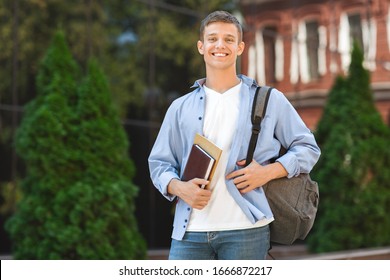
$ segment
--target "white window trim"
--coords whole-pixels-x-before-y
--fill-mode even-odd
[[[299,64],[299,72],[302,83],[308,83],[310,79],[308,63],[308,55],[306,39],[307,40],[306,22],[302,20],[299,24],[298,29],[298,42]]]
[[[388,9],[387,20],[386,24],[387,26],[387,38],[389,53],[390,51],[390,5]]]
[[[351,61],[350,52],[351,52],[350,45],[351,45],[350,40],[350,28],[347,14],[343,12],[340,16],[340,20],[338,42],[338,50],[341,57],[341,67],[344,72],[348,72],[348,69]]]
[[[284,78],[284,44],[282,36],[278,35],[275,42],[275,54],[276,58],[275,73],[275,77],[277,81],[282,81]]]
[[[254,45],[253,44],[249,47],[248,54],[248,76],[254,79],[255,79],[256,71],[256,49]]]
[[[266,82],[265,70],[264,51],[264,46],[263,35],[262,30],[258,30],[255,35],[256,47],[256,66],[257,78],[257,82],[261,84],[265,84]]]
[[[372,19],[368,22],[367,20],[362,20],[362,31],[363,35],[364,51],[364,60],[365,58],[364,64],[365,68],[366,68],[371,71],[375,71],[376,67],[376,59],[377,37],[377,28],[376,23],[374,19]]]
[[[298,51],[298,45],[297,38],[295,35],[292,39],[291,49],[290,66],[290,80],[291,84],[296,84],[298,83],[299,75],[299,70]]]
[[[318,29],[319,39],[318,58],[318,73],[321,75],[325,75],[327,71],[326,57],[327,39],[327,31],[325,26],[319,26]]]

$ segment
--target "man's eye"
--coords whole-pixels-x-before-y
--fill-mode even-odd
[[[208,38],[208,41],[211,42],[215,42],[216,40],[216,38],[212,37]]]

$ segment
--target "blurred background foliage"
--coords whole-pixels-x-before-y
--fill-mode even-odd
[[[128,156],[128,140],[112,100],[106,78],[95,61],[90,60],[86,77],[80,77],[78,66],[69,50],[63,33],[58,31],[39,68],[37,82],[37,95],[26,107],[21,124],[18,129],[15,141],[17,153],[25,162],[27,169],[21,185],[23,195],[14,214],[6,223],[13,245],[13,258],[18,259],[144,259],[146,255],[146,244],[138,231],[137,222],[134,215],[135,206],[134,199],[138,189],[133,183],[135,166]]]
[[[139,145],[149,143],[158,127],[168,105],[175,98],[187,92],[195,79],[204,74],[202,57],[197,54],[196,47],[200,19],[214,9],[234,10],[238,1],[214,0],[155,1],[151,0],[86,0],[82,1],[38,0],[0,0],[0,114],[0,203],[1,207],[0,220],[2,225],[15,212],[16,204],[33,185],[33,181],[25,178],[31,175],[30,165],[35,165],[31,153],[39,154],[36,149],[40,147],[46,149],[46,155],[55,161],[62,161],[54,155],[56,150],[47,146],[49,142],[60,146],[64,143],[55,137],[45,139],[43,147],[34,143],[45,133],[37,127],[35,133],[31,125],[30,145],[18,143],[18,154],[15,148],[16,132],[25,114],[29,116],[24,122],[34,122],[34,117],[28,111],[38,110],[34,104],[40,104],[45,91],[61,91],[76,95],[68,99],[78,103],[77,89],[88,72],[89,61],[93,58],[107,78],[107,91],[113,101],[120,120],[126,125],[126,135],[136,143],[127,148],[146,153],[148,148]],[[72,69],[57,67],[57,77],[50,76],[51,66],[43,61],[54,36],[59,30],[64,34],[69,49],[68,60]],[[144,190],[150,188],[142,166],[137,169],[142,180],[141,198],[138,203],[142,206],[146,196],[152,197],[156,204],[148,208],[159,207],[159,200]],[[149,209],[141,209],[140,221],[147,238],[151,239],[149,235],[155,235],[155,227],[145,232],[147,219]],[[9,253],[11,244],[9,237],[2,228],[0,235],[2,241],[1,252]],[[53,125],[60,137],[68,128],[56,126],[54,119],[47,118],[41,125],[41,129],[45,123],[48,130]],[[47,103],[59,109],[67,102],[54,94]],[[64,123],[69,117],[75,129],[87,129],[71,118],[74,112],[59,110],[64,115]],[[90,154],[86,158],[95,160],[104,154]],[[10,228],[15,234],[18,223],[14,222]],[[171,221],[158,220],[170,227]],[[82,181],[83,188],[88,188],[89,183]],[[130,182],[136,168],[129,175]],[[134,199],[134,194],[129,193],[130,199]],[[152,247],[159,243],[152,240]],[[129,207],[137,208],[133,202]],[[138,162],[146,159],[135,158]],[[18,240],[22,238],[14,236]]]
[[[56,179],[53,173],[63,171],[49,168],[51,163],[59,161],[58,168],[82,163],[88,172],[81,174],[77,172],[68,178],[62,178],[69,187],[60,191],[56,205],[66,204],[68,197],[86,207],[72,209],[67,205],[73,225],[68,232],[57,234],[58,242],[70,248],[70,244],[83,243],[76,252],[66,251],[65,255],[53,253],[52,258],[114,258],[114,254],[98,255],[89,249],[94,247],[78,240],[82,235],[79,229],[88,227],[86,236],[98,243],[97,237],[106,240],[103,247],[108,252],[114,252],[107,245],[112,237],[92,236],[94,230],[103,232],[110,220],[118,232],[123,232],[118,223],[120,217],[107,216],[98,209],[88,212],[97,203],[101,203],[107,195],[122,201],[118,206],[108,202],[104,209],[109,213],[136,212],[137,220],[131,215],[124,222],[134,226],[131,234],[120,240],[138,239],[137,221],[149,247],[167,247],[171,229],[171,205],[158,195],[150,184],[145,161],[166,109],[173,99],[188,92],[195,79],[204,76],[203,61],[196,48],[200,20],[212,10],[222,9],[234,12],[238,7],[239,0],[99,0],[70,1],[50,0],[0,0],[0,130],[0,225],[15,213],[16,204],[26,193],[34,195],[32,203],[40,202],[33,216],[46,212],[45,207],[60,207],[48,204],[47,190],[37,196],[29,187],[42,191],[50,185],[45,183],[38,185],[38,173],[46,170],[51,181]],[[354,50],[349,77],[337,77],[315,135],[323,153],[312,175],[320,184],[320,208],[314,228],[307,241],[311,250],[319,252],[386,245],[390,245],[388,220],[389,202],[389,129],[385,127],[373,105],[368,73],[361,66],[360,53]],[[55,35],[61,29],[69,48],[68,65],[54,77],[53,70],[43,59]],[[108,132],[110,127],[117,129],[118,137],[122,139],[117,151],[119,171],[117,179],[109,176],[107,152],[93,153],[98,149],[113,151],[113,144],[107,137],[96,142],[92,140]],[[82,94],[103,86],[88,84],[88,79],[106,81],[104,95],[96,95],[96,100],[90,100]],[[15,216],[9,226],[15,240],[22,240],[26,235],[20,235],[24,218]],[[140,244],[131,243],[133,255],[121,255],[116,258],[144,258],[143,238],[139,236]],[[16,132],[25,114],[30,116],[23,126],[31,125],[24,133],[30,133],[28,137],[18,136],[18,155],[15,148]],[[87,134],[79,143],[63,141],[65,135],[74,135],[74,128]],[[1,252],[10,253],[10,241],[3,229],[0,233]],[[115,113],[110,122],[101,115],[112,100]],[[67,148],[66,159],[59,157],[56,150],[51,150],[49,143]],[[47,251],[21,252],[19,256],[45,256]],[[118,126],[118,119],[124,124],[129,142],[125,142]],[[55,93],[43,100],[44,92],[59,93],[63,91],[70,95],[65,100]],[[89,217],[98,222],[95,226],[83,224],[81,217]],[[127,149],[134,155],[132,159],[120,158]],[[92,195],[94,186],[99,189],[100,198]],[[126,196],[119,196],[124,187],[131,190]],[[38,115],[42,118],[42,123],[33,125]],[[45,248],[58,253],[57,248],[50,248],[50,241]],[[124,162],[129,165],[130,171],[122,166]],[[53,222],[46,227],[53,231]],[[80,153],[82,143],[86,153]],[[26,165],[34,167],[26,172]],[[35,232],[40,239],[43,232]],[[30,114],[37,109],[41,114]],[[57,187],[64,186],[65,182],[60,182]],[[43,102],[45,106],[33,107]],[[58,125],[58,118],[64,121]],[[58,211],[64,217],[66,212]],[[93,119],[97,121],[79,122]]]
[[[163,95],[174,91],[185,92],[192,81],[203,70],[201,57],[197,56],[195,46],[198,35],[199,20],[210,11],[219,8],[231,10],[235,7],[234,1],[220,0],[201,0],[165,1],[166,5],[158,6],[154,1],[128,0],[97,1],[89,0],[82,1],[40,0],[2,0],[0,7],[0,37],[1,45],[0,60],[1,66],[0,75],[5,78],[0,80],[1,103],[11,104],[13,79],[17,79],[18,104],[23,104],[37,94],[34,85],[39,62],[55,31],[59,29],[63,30],[68,39],[71,51],[77,61],[85,71],[88,59],[92,56],[98,60],[109,79],[112,92],[122,117],[127,116],[129,107],[142,109],[146,89],[157,86]],[[142,110],[137,110],[130,113],[142,115]],[[17,63],[17,77],[12,76]]]
[[[321,158],[313,170],[313,178],[318,181],[320,188],[320,201],[318,214],[312,231],[309,235],[308,244],[311,251],[316,252],[324,252],[377,247],[390,245],[390,220],[387,216],[390,210],[390,150],[388,146],[390,142],[390,131],[381,117],[375,106],[370,81],[370,74],[363,66],[363,53],[355,42],[351,57],[351,62],[348,75],[344,77],[340,76],[336,79],[333,88],[329,91],[327,103],[315,134],[318,143],[322,150]]]

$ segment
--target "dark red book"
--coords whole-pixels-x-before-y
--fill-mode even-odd
[[[189,157],[182,176],[182,181],[188,181],[194,178],[200,178],[208,180],[210,176],[213,166],[215,162],[215,159],[202,148],[199,145],[195,144],[192,147]],[[202,188],[205,186],[201,186]]]

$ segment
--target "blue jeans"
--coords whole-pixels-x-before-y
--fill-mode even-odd
[[[209,232],[186,232],[182,240],[172,240],[169,258],[171,260],[245,260],[265,260],[270,246],[270,234],[269,225],[267,225],[262,227],[250,229]]]

